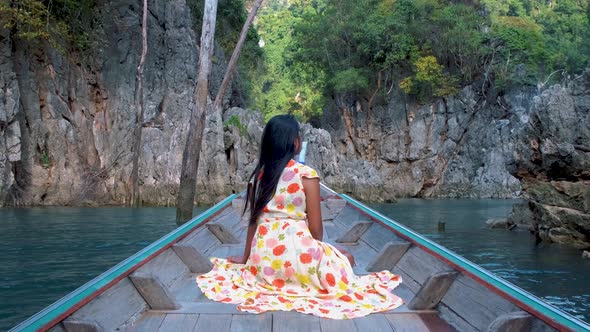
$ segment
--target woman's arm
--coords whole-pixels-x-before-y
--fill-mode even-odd
[[[231,256],[226,258],[231,262],[241,264],[245,264],[249,257],[250,252],[253,239],[256,232],[257,226],[257,224],[249,224],[247,234],[246,242],[243,256]]]
[[[319,241],[322,241],[323,235],[323,228],[321,212],[321,207],[320,200],[321,202],[320,191],[320,182],[318,178],[308,178],[302,177],[302,182],[305,193],[306,199],[306,210],[308,221],[310,231],[313,238]]]

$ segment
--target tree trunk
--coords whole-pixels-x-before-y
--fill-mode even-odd
[[[177,200],[176,223],[180,225],[192,218],[196,185],[197,173],[205,124],[208,92],[208,81],[211,70],[211,57],[212,57],[216,18],[217,4],[217,0],[205,0],[199,59],[199,70],[195,95],[195,105],[190,117],[189,130],[183,156],[179,191]]]
[[[213,111],[217,112],[221,110],[222,103],[225,92],[227,88],[230,84],[232,79],[233,72],[237,63],[239,56],[247,35],[249,29],[263,1],[264,0],[256,0],[250,11],[241,31],[240,36],[231,57],[226,71],[223,80],[219,89],[216,97],[214,103]]]
[[[139,63],[137,70],[135,89],[134,102],[136,113],[136,126],[134,132],[134,140],[132,148],[133,152],[133,162],[131,175],[132,189],[132,195],[129,204],[135,207],[139,207],[140,203],[139,186],[139,162],[141,151],[142,132],[144,112],[144,102],[143,83],[145,62],[148,49],[147,40],[147,0],[143,0],[142,33],[142,50]]]

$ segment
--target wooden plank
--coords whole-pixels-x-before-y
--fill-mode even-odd
[[[240,242],[234,235],[230,230],[226,229],[223,225],[216,223],[209,223],[208,222],[207,227],[211,233],[217,237],[222,244],[239,244]]]
[[[343,331],[350,332],[359,331],[353,319],[340,320],[325,318],[320,318],[319,320],[320,324],[321,332],[345,332]]]
[[[414,294],[418,292],[421,287],[422,286],[407,274],[396,266],[391,270],[392,272],[393,273],[402,277],[402,285],[403,285],[409,288]]]
[[[120,281],[95,298],[87,304],[72,314],[72,317],[78,318],[82,320],[96,321],[105,331],[113,331],[119,328],[130,319],[148,309],[148,305],[128,278],[125,278]]]
[[[443,332],[453,332],[456,330],[446,322],[439,317],[438,313],[420,313],[420,317],[424,323],[430,331]]]
[[[68,332],[101,332],[105,330],[94,320],[82,319],[74,317],[69,317],[63,321],[64,328]]]
[[[408,304],[408,308],[414,310],[422,310],[435,308],[446,293],[451,285],[457,277],[459,273],[455,271],[447,271],[443,272],[439,272],[430,276],[425,282],[415,296],[412,301]]]
[[[531,329],[533,320],[531,315],[529,313],[522,311],[517,311],[501,315],[494,320],[490,325],[488,329],[489,332],[509,332],[530,331]]]
[[[399,237],[388,228],[377,222],[375,222],[373,226],[369,228],[367,232],[361,236],[361,239],[367,242],[373,248],[378,251],[385,246],[388,242],[404,242],[406,241]]]
[[[227,245],[220,245],[216,247],[213,248],[213,249],[208,255],[212,257],[225,258],[229,256],[240,255],[242,255],[244,251],[244,245],[242,244],[231,244]]]
[[[234,198],[236,199],[232,200],[232,207],[234,211],[234,213],[237,213],[241,215],[243,211],[245,203],[245,199],[243,198]]]
[[[49,328],[48,332],[66,332],[65,328],[62,323],[58,323],[50,329]]]
[[[335,244],[336,247],[341,247],[350,252],[354,256],[355,260],[356,266],[353,267],[355,274],[366,274],[367,262],[374,258],[377,254],[377,252],[367,244],[363,241],[359,241],[356,245]]]
[[[197,249],[191,245],[177,243],[172,246],[173,250],[180,259],[187,267],[191,273],[206,273],[210,271],[213,267],[211,262]]]
[[[336,218],[334,218],[334,222],[339,222],[343,224],[344,225],[349,225],[356,221],[361,220],[366,220],[367,216],[363,214],[349,205],[348,205],[344,207],[344,208]]]
[[[235,332],[268,332],[272,331],[272,313],[262,313],[264,314],[251,315],[232,315],[232,319],[231,324],[230,331]]]
[[[167,314],[160,314],[148,312],[142,316],[138,322],[133,326],[132,330],[137,331],[157,331],[161,325],[163,321]]]
[[[316,316],[298,313],[282,312],[277,312],[272,314],[273,316],[273,332],[299,332],[320,331],[319,317]]]
[[[186,245],[190,245],[196,248],[198,248],[201,252],[205,254],[210,248],[222,244],[206,227],[201,227],[192,233],[184,239],[178,243]]]
[[[159,327],[158,332],[168,332],[189,331],[193,331],[199,319],[199,315],[193,314],[168,314],[164,319]]]
[[[324,241],[327,241],[335,239],[340,235],[336,233],[339,231],[339,230],[333,222],[325,222],[323,223],[324,233]]]
[[[193,331],[202,331],[221,332],[225,332],[230,330],[232,320],[232,316],[229,314],[215,314],[213,315],[200,315],[196,325]]]
[[[158,309],[171,310],[178,309],[179,305],[174,298],[169,290],[162,283],[157,276],[136,271],[132,274],[129,277],[135,287],[152,309]]]
[[[479,330],[486,330],[495,318],[503,314],[519,310],[514,304],[494,293],[484,286],[464,275],[459,275],[448,290],[441,301],[459,316]]]
[[[407,252],[399,261],[395,266],[398,267],[420,284],[423,284],[429,276],[438,272],[451,270],[451,267],[418,247],[414,246],[407,250]]]
[[[375,257],[371,262],[367,264],[366,270],[369,272],[376,272],[386,270],[391,270],[396,264],[404,255],[408,250],[410,246],[410,242],[390,242],[382,248],[382,250]]]
[[[238,305],[218,302],[213,301],[205,298],[202,302],[179,302],[180,306],[178,309],[172,310],[152,310],[151,312],[157,313],[176,314],[221,314],[244,314],[251,315],[251,313],[236,310]]]
[[[385,316],[389,322],[391,326],[395,332],[429,332],[428,327],[424,323],[418,314],[385,314]]]
[[[439,317],[449,324],[458,331],[473,332],[478,332],[479,330],[477,329],[463,318],[456,313],[443,303],[441,302],[438,307]]]
[[[321,214],[323,220],[332,220],[338,217],[347,204],[345,200],[341,199],[328,199],[321,202]]]
[[[201,291],[196,282],[196,275],[189,275],[174,284],[170,290],[174,297],[178,302],[198,302],[209,301]]]
[[[362,332],[366,331],[368,332],[377,331],[382,332],[394,331],[388,321],[384,314],[373,314],[363,317],[357,318],[353,320],[358,330]]]
[[[357,243],[363,234],[370,228],[373,223],[372,221],[358,221],[353,223],[351,227],[343,234],[336,239],[336,243]]]
[[[190,273],[189,269],[170,247],[163,252],[139,268],[136,272],[148,275],[155,275],[161,283],[168,288],[177,281]]]

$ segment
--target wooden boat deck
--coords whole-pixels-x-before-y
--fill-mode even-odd
[[[180,227],[17,326],[12,331],[89,331],[303,331],[491,331],[590,331],[590,326],[497,277],[474,264],[366,207],[345,195],[338,196],[327,187],[322,188],[322,215],[324,219],[324,241],[343,247],[354,255],[357,265],[353,268],[356,274],[361,275],[376,271],[389,270],[403,278],[403,283],[393,291],[405,301],[404,305],[394,310],[349,320],[332,320],[294,312],[269,312],[257,315],[238,311],[235,305],[211,301],[202,294],[195,280],[197,275],[210,271],[209,256],[224,257],[243,254],[247,226],[240,219],[242,200],[231,196],[188,223]]]
[[[333,320],[295,312],[270,312],[262,314],[254,314],[238,311],[235,305],[215,302],[205,297],[196,284],[195,279],[197,275],[187,270],[179,274],[183,277],[169,281],[170,291],[182,308],[175,310],[148,310],[131,329],[139,331],[328,331],[455,331],[452,327],[442,320],[434,310],[409,310],[407,304],[414,298],[414,293],[410,288],[403,284],[396,289],[395,293],[407,302],[401,307],[388,312],[375,314],[360,318],[348,320]],[[228,238],[234,237],[237,243],[224,243],[206,226],[196,231],[179,243],[196,247],[203,251],[204,256],[226,257],[230,255],[239,255],[243,253],[247,225],[240,221],[239,207],[227,210],[210,223],[221,225]],[[336,239],[346,232],[350,224],[363,219],[361,215],[348,206],[334,219],[324,221],[324,236],[326,242],[346,248],[355,256],[357,264],[354,268],[355,274],[367,274],[366,266],[378,253],[379,241],[372,241],[377,232],[363,236],[355,243],[347,244],[336,243]],[[173,266],[183,266],[169,253],[165,252],[156,259],[161,261],[141,267],[138,271],[155,274],[165,283],[181,271],[174,271]],[[380,238],[384,241],[397,240],[390,231]],[[326,218],[332,217],[327,213]]]

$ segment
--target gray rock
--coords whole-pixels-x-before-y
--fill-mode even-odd
[[[123,204],[130,193],[131,149],[132,135],[135,124],[135,110],[133,106],[134,82],[140,47],[140,0],[116,0],[98,4],[96,28],[89,39],[94,42],[86,53],[65,55],[46,45],[39,48],[24,41],[18,41],[13,45],[7,31],[0,31],[0,204],[25,205],[79,205],[89,201],[114,204]],[[193,33],[191,12],[184,0],[160,1],[149,0],[150,14],[148,18],[148,52],[145,71],[145,113],[140,165],[140,191],[144,204],[174,205],[190,112],[192,108],[198,57],[197,38]],[[222,115],[216,114],[208,119],[198,175],[197,199],[201,202],[213,202],[233,191],[224,146]],[[220,61],[213,66],[210,87],[215,95],[225,70],[224,56],[218,47],[215,55]]]
[[[509,229],[511,228],[515,225],[506,218],[491,218],[486,221],[486,225],[487,224],[489,228],[502,228]]]

